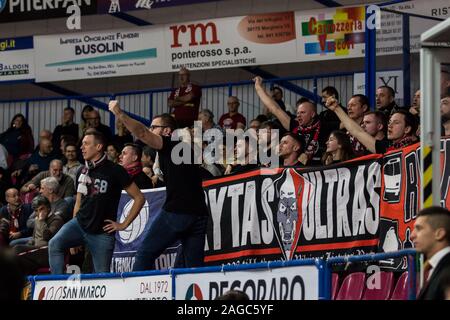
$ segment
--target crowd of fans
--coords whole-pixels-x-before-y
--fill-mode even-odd
[[[207,147],[215,142],[214,129],[227,137],[227,129],[253,130],[259,143],[270,153],[271,146],[275,145],[280,166],[291,167],[326,165],[334,164],[371,153],[382,153],[409,145],[419,141],[420,90],[415,91],[412,106],[398,106],[395,101],[395,91],[387,86],[380,86],[376,92],[376,106],[371,106],[367,97],[356,93],[346,102],[340,101],[338,89],[326,86],[321,92],[323,111],[319,113],[315,103],[305,98],[298,99],[296,109],[284,104],[282,88],[276,86],[267,91],[261,77],[254,78],[255,90],[263,105],[260,115],[254,119],[247,119],[239,112],[240,102],[237,96],[230,96],[227,101],[228,112],[222,115],[214,115],[208,108],[200,109],[201,88],[191,82],[189,70],[182,68],[179,73],[180,86],[172,91],[168,99],[168,113],[154,117],[148,130],[163,137],[171,136],[176,128],[192,128],[195,121],[201,121],[203,133],[202,150],[209,150],[200,165],[203,180],[225,175],[240,173],[271,164],[263,159],[252,160],[249,154],[249,139],[237,141],[232,156],[225,152],[225,143],[218,156],[215,149]],[[102,123],[98,110],[87,104],[83,109],[79,125],[74,121],[75,110],[70,107],[64,109],[62,123],[52,130],[41,130],[36,147],[31,128],[22,114],[15,114],[8,129],[0,135],[0,248],[12,248],[17,255],[24,272],[31,275],[43,267],[48,267],[48,255],[47,248],[49,241],[65,223],[71,220],[75,202],[77,186],[76,178],[84,163],[83,155],[80,151],[81,141],[87,130],[92,129],[102,133],[106,141],[106,155],[109,160],[122,166],[140,189],[150,189],[164,186],[164,175],[159,161],[158,152],[135,139],[121,122],[117,120],[115,136],[109,127]],[[442,135],[450,135],[450,80],[444,71],[441,106],[442,124]],[[236,161],[239,152],[243,153],[243,162]],[[274,130],[281,134],[274,140]],[[215,162],[218,157],[223,161]]]

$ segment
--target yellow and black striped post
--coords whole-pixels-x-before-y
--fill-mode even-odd
[[[429,207],[433,205],[433,194],[432,185],[433,169],[432,152],[432,148],[429,146],[424,146],[423,151],[423,188],[422,187],[423,193],[423,208]]]

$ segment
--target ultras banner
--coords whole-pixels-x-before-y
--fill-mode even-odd
[[[207,265],[234,263],[247,263],[276,260],[285,260],[312,257],[394,251],[412,246],[410,236],[419,207],[420,191],[420,156],[419,143],[409,147],[383,155],[372,155],[344,163],[325,167],[264,169],[205,182],[204,186],[211,215],[207,230],[205,260]],[[443,204],[450,208],[448,193],[450,177],[450,165],[447,160],[450,155],[450,139],[441,142],[443,171],[442,188]],[[403,266],[403,259],[381,262],[387,267],[398,268]]]

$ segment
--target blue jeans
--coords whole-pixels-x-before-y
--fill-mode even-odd
[[[94,269],[96,273],[106,272],[110,272],[110,265],[114,248],[115,242],[114,234],[93,234],[85,232],[81,227],[76,217],[65,224],[49,242],[49,263],[52,274],[60,274],[64,273],[64,255],[68,248],[82,245],[86,245],[90,251],[93,259]]]
[[[30,237],[24,237],[26,238],[21,238],[10,241],[9,246],[12,247],[16,245],[24,245],[28,244],[28,242],[34,238]]]
[[[181,265],[187,268],[194,267],[199,267],[203,265],[204,255],[205,236],[208,217],[186,214],[173,213],[163,210],[152,224],[136,254],[133,271],[141,271],[154,269],[154,262],[165,249],[177,240],[181,240],[182,246],[182,254],[177,254],[177,259],[174,266]],[[179,259],[185,260],[180,265]]]

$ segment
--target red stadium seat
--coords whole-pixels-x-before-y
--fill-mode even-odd
[[[408,273],[406,270],[399,278],[397,282],[393,292],[390,300],[408,300]]]
[[[339,282],[339,275],[337,273],[333,273],[332,275],[331,290],[331,299],[334,300],[335,300],[338,288]]]
[[[336,300],[360,300],[363,294],[364,289],[365,285],[365,274],[362,272],[356,272],[348,275],[344,280],[339,290]]]
[[[386,272],[382,271],[373,275],[373,277],[380,276],[380,288],[365,288],[365,291],[362,300],[388,300],[391,294],[394,280],[393,282],[394,277],[392,272]]]

